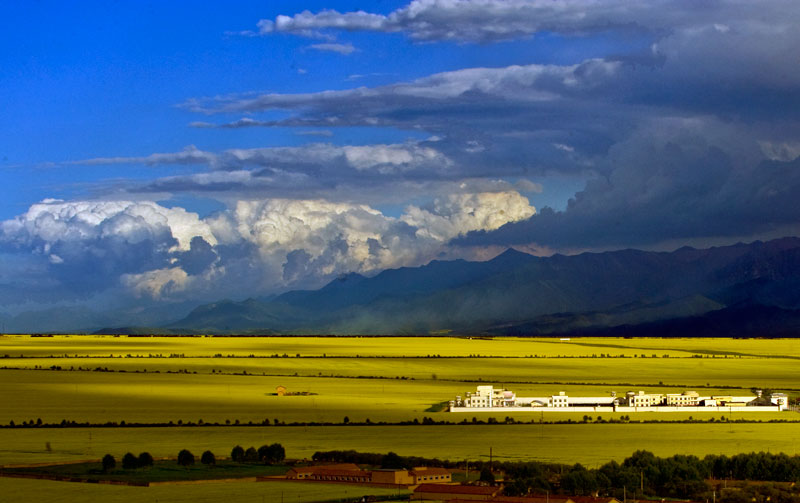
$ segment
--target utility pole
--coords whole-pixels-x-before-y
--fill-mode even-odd
[[[492,448],[490,445],[490,463],[489,467],[490,471],[493,471],[493,455]]]

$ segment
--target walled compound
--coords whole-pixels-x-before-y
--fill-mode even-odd
[[[464,397],[460,396],[449,402],[449,412],[511,411],[518,412],[533,411],[574,412],[679,412],[704,411],[708,412],[721,411],[763,412],[788,410],[788,395],[781,393],[774,393],[763,397],[761,391],[757,391],[756,395],[741,396],[727,395],[714,395],[704,396],[694,391],[685,391],[681,393],[646,393],[642,391],[634,392],[630,391],[620,397],[614,391],[608,396],[591,397],[581,396],[569,396],[564,392],[549,396],[539,397],[519,397],[514,392],[504,388],[495,388],[491,385],[477,386],[477,392],[467,392]]]

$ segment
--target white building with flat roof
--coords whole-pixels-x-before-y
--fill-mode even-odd
[[[495,389],[492,385],[483,385],[477,387],[477,391],[474,393],[467,392],[464,400],[460,400],[460,397],[456,397],[458,401],[464,405],[460,406],[473,408],[478,407],[511,407],[515,406],[516,394],[503,388],[499,389]]]
[[[553,395],[540,397],[518,397],[513,391],[488,385],[477,386],[476,392],[467,392],[465,397],[457,396],[450,404],[450,412],[483,411],[498,411],[512,408],[516,411],[606,412],[633,412],[656,411],[661,412],[696,411],[729,411],[734,410],[751,412],[788,410],[788,396],[783,393],[772,393],[770,397],[771,405],[758,402],[758,396],[733,396],[729,395],[703,396],[694,391],[665,394],[628,391],[623,398],[612,392],[610,396],[598,397],[569,396],[563,391]]]
[[[628,407],[650,407],[660,405],[664,402],[664,394],[647,394],[643,391],[639,391],[638,393],[630,392],[626,393],[627,403]]]

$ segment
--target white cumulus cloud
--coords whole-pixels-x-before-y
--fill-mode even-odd
[[[133,244],[149,239],[162,241],[175,240],[174,247],[179,250],[188,250],[191,239],[195,236],[201,236],[212,244],[217,243],[208,226],[201,221],[198,216],[179,207],[167,208],[153,202],[113,201],[86,201],[66,202],[54,200],[48,200],[32,205],[25,214],[0,223],[0,238],[5,241],[26,244],[38,243],[48,248],[59,243],[109,238],[122,238],[125,242]]]
[[[176,293],[184,291],[189,283],[189,275],[179,267],[158,269],[138,274],[123,274],[120,279],[122,284],[133,291],[136,296],[140,297],[144,296],[156,299]]]
[[[32,206],[25,214],[0,223],[0,246],[40,257],[41,273],[59,281],[66,291],[77,289],[84,293],[119,287],[135,297],[158,300],[215,299],[227,296],[256,295],[299,286],[316,287],[338,274],[353,272],[368,273],[389,268],[422,264],[448,250],[448,240],[472,230],[493,230],[506,223],[530,217],[535,211],[527,199],[514,191],[461,193],[443,196],[426,208],[409,207],[406,214],[396,219],[368,205],[315,199],[277,199],[237,200],[231,208],[204,218],[180,208],[167,208],[154,202],[106,201],[47,201]],[[390,150],[380,162],[386,164],[406,162]],[[499,183],[497,187],[507,188],[509,184]]]
[[[535,214],[535,208],[529,204],[528,199],[516,192],[500,192],[469,194],[453,194],[435,200],[429,208],[410,206],[401,220],[418,229],[417,234],[441,241],[445,241],[475,230],[494,230],[507,223],[527,219]]]
[[[333,43],[320,43],[310,45],[309,48],[320,51],[328,52],[332,52],[344,55],[349,55],[358,50],[351,44]]]

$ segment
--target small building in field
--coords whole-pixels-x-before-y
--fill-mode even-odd
[[[781,410],[787,410],[789,405],[788,398],[787,394],[781,393],[772,393],[770,399],[773,405],[775,405],[781,408]]]
[[[408,470],[398,469],[379,469],[371,471],[371,482],[377,484],[400,485],[414,485],[414,479]]]
[[[599,497],[589,496],[570,496],[569,499],[572,503],[623,503],[616,498],[605,496],[607,497],[597,496]]]
[[[522,497],[504,496],[495,496],[489,500],[493,503],[623,503],[612,497],[571,496],[557,495],[531,495]],[[461,499],[448,500],[448,503],[469,503],[471,500]],[[659,503],[664,503],[663,500]]]
[[[301,467],[294,467],[289,470],[286,475],[286,479],[295,480],[330,481],[341,481],[366,483],[370,482],[370,472],[363,470],[355,464],[349,463],[341,463],[341,464]]]
[[[698,406],[699,404],[700,398],[698,393],[694,391],[685,391],[682,393],[672,393],[666,394],[666,406]],[[715,402],[714,406],[716,406]]]
[[[511,407],[515,406],[515,401],[516,397],[515,393],[506,389],[496,389],[492,385],[478,386],[475,393],[467,392],[465,399],[462,401],[465,407]]]
[[[559,391],[559,395],[553,395],[550,397],[549,404],[550,407],[569,407],[569,398],[564,391],[560,392]]]
[[[276,388],[276,395],[279,396],[285,396],[286,394],[287,388],[281,385],[278,385]]]
[[[493,503],[575,503],[571,497],[556,495],[549,496],[545,495],[539,495],[519,497],[507,496],[502,496],[493,497],[490,501]],[[468,500],[456,499],[458,500],[452,500],[448,503],[467,503]],[[601,503],[600,499],[597,503]]]
[[[416,467],[408,473],[413,478],[414,484],[431,483],[448,483],[452,481],[452,475],[449,470],[442,468]]]
[[[310,479],[312,475],[317,467],[292,467],[286,474],[286,479],[297,480],[303,480]]]
[[[312,480],[361,483],[371,483],[371,476],[370,472],[362,470],[354,470],[326,469],[324,468],[317,471],[312,476]]]
[[[638,394],[633,392],[628,392],[626,395],[628,407],[650,407],[660,405],[664,399],[664,395],[660,394],[647,394],[643,391],[639,391]]]
[[[295,480],[382,484],[397,486],[411,486],[424,483],[433,484],[447,484],[452,482],[452,476],[449,470],[442,468],[416,467],[412,470],[394,469],[362,470],[358,465],[350,463],[339,463],[341,464],[301,467],[293,467],[286,474],[286,479]]]
[[[460,500],[475,501],[489,501],[501,492],[501,488],[497,487],[481,486],[448,485],[442,484],[429,484],[425,483],[418,486],[414,491],[411,497],[412,500],[421,500],[444,501]]]

